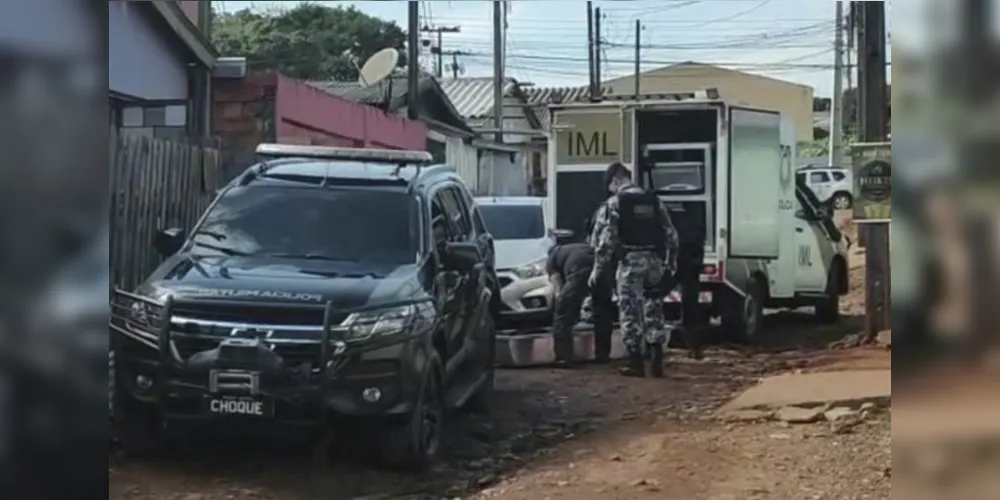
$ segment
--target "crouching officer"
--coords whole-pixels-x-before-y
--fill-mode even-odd
[[[592,242],[596,245],[594,267],[589,280],[592,289],[596,287],[604,270],[618,258],[616,277],[621,330],[630,361],[619,370],[624,376],[645,377],[644,348],[650,353],[650,372],[653,377],[663,377],[663,349],[668,340],[661,299],[645,292],[657,286],[665,273],[673,273],[678,244],[677,235],[667,210],[657,196],[632,183],[630,170],[620,163],[614,163],[607,169],[605,179],[612,195],[596,214]]]
[[[546,269],[553,286],[555,300],[553,328],[553,341],[557,365],[568,365],[573,362],[574,348],[573,330],[580,319],[583,303],[588,296],[591,300],[594,328],[595,358],[597,362],[605,363],[610,359],[611,339],[613,323],[610,286],[588,287],[588,278],[593,270],[594,252],[588,243],[571,243],[553,247],[550,251]]]

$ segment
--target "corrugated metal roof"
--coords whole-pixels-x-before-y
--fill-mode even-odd
[[[488,77],[476,77],[472,78],[460,78],[441,81],[441,86],[460,114],[472,123],[472,122],[493,116],[494,90],[493,78]],[[503,95],[507,97],[511,96],[517,83],[514,79],[508,78],[504,84]]]
[[[550,104],[575,102],[579,102],[588,100],[590,96],[589,87],[585,86],[574,87],[569,86],[565,87],[533,87],[525,89],[528,99],[529,104],[535,105],[534,110],[540,121],[543,129],[547,130],[551,123],[551,119],[550,114],[546,106]],[[602,94],[610,93],[610,87],[602,87]]]

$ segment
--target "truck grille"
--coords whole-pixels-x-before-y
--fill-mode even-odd
[[[324,317],[324,308],[320,306],[312,307],[290,306],[286,304],[261,303],[233,304],[204,303],[192,302],[177,302],[173,308],[172,315],[210,322],[237,323],[245,323],[259,325],[265,325],[322,326]],[[333,325],[347,318],[345,314],[343,318],[334,318]]]
[[[285,360],[286,366],[298,366],[306,363],[317,364],[320,359],[320,344],[299,344],[275,343],[272,350]],[[216,348],[224,337],[210,338],[173,336],[173,342],[182,360],[186,360],[194,354]]]

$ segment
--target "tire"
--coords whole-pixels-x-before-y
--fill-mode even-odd
[[[477,413],[488,416],[492,415],[492,403],[494,395],[495,385],[496,331],[495,322],[492,316],[488,315],[486,323],[483,327],[488,333],[488,364],[485,369],[487,380],[483,385],[468,401],[463,409],[467,411]]]
[[[759,337],[762,329],[764,305],[767,297],[766,289],[758,278],[751,278],[748,283],[746,296],[742,297],[736,296],[730,305],[728,313],[723,316],[723,329],[731,340],[741,343],[752,343]]]
[[[435,364],[428,369],[411,412],[403,422],[391,424],[383,436],[383,461],[392,468],[415,472],[424,472],[436,462],[442,453],[445,407],[439,365]]]
[[[126,385],[120,370],[115,370],[115,352],[109,354],[109,381],[110,397],[109,406],[113,435],[120,451],[129,458],[142,459],[156,458],[168,451],[167,443],[163,435],[161,422],[152,406],[136,400],[124,389]]]
[[[846,193],[838,193],[833,196],[830,202],[831,207],[835,210],[847,210],[853,207],[853,202],[852,197]]]
[[[840,319],[840,300],[841,278],[843,270],[841,265],[838,261],[831,269],[827,281],[826,297],[822,301],[815,305],[815,316],[819,323],[830,325],[838,323]]]

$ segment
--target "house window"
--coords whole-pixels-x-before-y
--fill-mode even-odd
[[[544,177],[543,173],[542,160],[542,154],[536,151],[531,153],[531,157],[530,162],[532,170],[532,178],[536,179]]]
[[[446,147],[445,143],[428,138],[426,142],[426,150],[431,153],[432,156],[435,163],[446,163]]]
[[[120,108],[119,126],[125,131],[141,133],[153,137],[179,139],[187,135],[187,122],[188,108],[185,104],[135,103]]]

